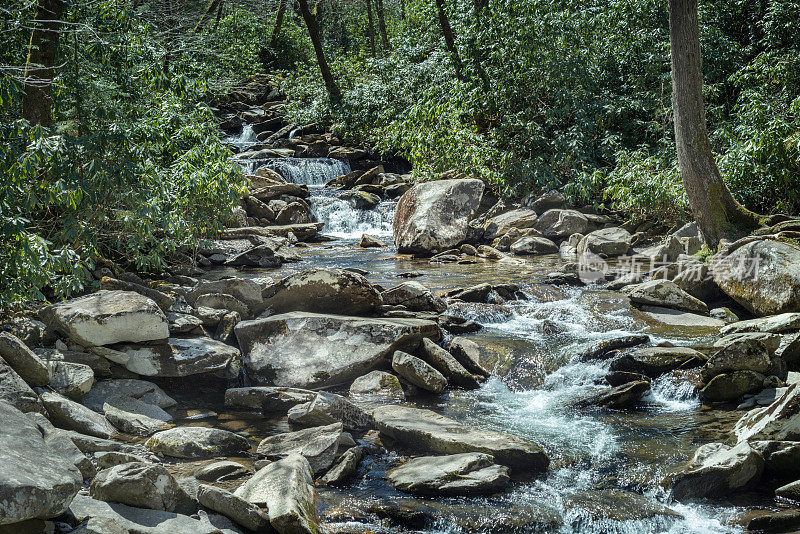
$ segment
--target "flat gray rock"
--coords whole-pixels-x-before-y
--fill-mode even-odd
[[[52,421],[56,426],[103,439],[109,439],[116,436],[118,432],[108,421],[104,416],[78,403],[56,393],[41,391],[40,397]]]
[[[466,389],[477,389],[479,384],[475,377],[456,360],[449,352],[428,339],[423,339],[421,350],[424,360],[440,372],[448,381],[452,385]]]
[[[136,507],[158,510],[173,511],[178,503],[179,491],[178,483],[165,467],[157,464],[133,462],[122,464],[100,471],[93,480],[90,489],[90,495],[95,499],[107,502],[114,502]]]
[[[296,405],[313,401],[318,392],[299,388],[255,386],[253,387],[232,388],[226,389],[224,402],[226,407],[237,409],[259,411],[266,413],[285,413]]]
[[[270,526],[269,515],[258,506],[246,501],[226,490],[212,486],[201,484],[198,489],[198,500],[201,505],[225,516],[242,526],[251,531],[262,532]]]
[[[358,430],[374,428],[374,421],[369,414],[346,398],[336,394],[325,392],[319,392],[311,402],[297,405],[288,411],[288,418],[291,425],[299,427],[308,427],[328,425],[339,422],[343,424],[344,428],[350,430]]]
[[[104,404],[103,409],[106,419],[113,425],[125,433],[140,436],[149,436],[154,433],[166,429],[173,420],[172,416],[159,407],[131,397],[120,396],[108,398]]]
[[[116,348],[129,356],[124,365],[127,369],[142,376],[165,377],[180,377],[210,373],[223,373],[229,370],[233,376],[237,375],[240,368],[240,353],[238,349],[225,343],[206,337],[193,337],[187,338],[171,337],[165,345],[123,345]]]
[[[178,427],[158,432],[148,439],[145,446],[154,452],[178,458],[226,457],[239,455],[249,450],[250,444],[247,439],[234,433],[220,429],[201,427]]]
[[[95,411],[102,412],[105,401],[109,398],[119,396],[131,397],[164,408],[168,408],[176,405],[176,401],[170,397],[156,384],[144,380],[134,379],[113,379],[96,382],[88,394],[81,400],[82,404]]]
[[[341,423],[335,423],[329,425],[304,429],[299,431],[274,435],[261,440],[256,453],[270,460],[278,460],[293,454],[300,454],[308,460],[312,470],[316,474],[322,473],[332,466],[337,457],[337,453],[342,436],[343,428]]]
[[[481,453],[465,453],[447,456],[431,456],[415,458],[388,472],[387,479],[395,488],[408,493],[426,495],[471,495],[496,493],[506,488],[510,481],[508,468],[494,464],[492,456]]]
[[[424,361],[414,356],[401,351],[395,351],[392,361],[392,367],[395,372],[412,384],[426,391],[433,393],[440,393],[447,385],[447,379],[436,369]]]
[[[382,304],[380,292],[361,275],[348,270],[336,269],[324,269],[316,268],[293,274],[265,288],[262,293],[264,307],[273,314],[279,314],[296,311],[319,313],[334,313],[344,315],[370,315],[376,307]]]
[[[389,400],[404,400],[405,398],[400,382],[397,377],[384,371],[375,370],[354,380],[349,389],[349,396],[364,396],[377,397]]]

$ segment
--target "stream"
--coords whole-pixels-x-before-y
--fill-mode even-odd
[[[694,389],[683,376],[665,376],[654,382],[652,392],[641,409],[626,411],[570,408],[569,402],[600,386],[610,362],[581,363],[575,357],[592,343],[615,336],[642,332],[650,334],[654,343],[668,341],[677,345],[709,346],[715,332],[701,328],[666,327],[631,307],[625,295],[596,287],[562,288],[542,284],[541,278],[561,265],[557,256],[533,256],[514,263],[436,264],[402,255],[390,248],[362,249],[356,244],[362,233],[391,238],[391,223],[395,202],[385,202],[373,210],[358,210],[321,185],[343,171],[345,163],[322,159],[309,161],[273,160],[267,164],[289,180],[308,184],[312,191],[311,202],[314,213],[326,225],[321,232],[335,239],[300,250],[302,260],[271,271],[239,271],[220,267],[209,276],[280,277],[317,266],[362,269],[370,281],[388,288],[405,280],[408,273],[436,292],[486,282],[519,284],[530,299],[503,304],[456,304],[448,311],[474,320],[484,326],[481,331],[465,336],[482,346],[482,363],[495,375],[475,391],[454,390],[432,399],[413,399],[409,405],[428,408],[475,427],[509,432],[541,444],[551,457],[551,469],[543,478],[515,482],[507,493],[485,498],[418,499],[395,491],[382,476],[396,456],[368,456],[359,471],[358,483],[345,489],[320,488],[318,506],[322,521],[346,529],[364,526],[363,510],[376,503],[391,501],[407,506],[444,507],[453,518],[425,533],[454,533],[477,528],[483,531],[533,532],[530,517],[556,517],[562,526],[544,531],[570,533],[729,533],[742,531],[732,522],[753,500],[686,503],[670,502],[658,485],[666,473],[689,460],[700,444],[721,439],[741,413],[703,410]],[[219,413],[195,424],[212,425],[250,435],[253,440],[289,430],[285,425],[249,413]],[[602,498],[603,491],[616,488],[644,495],[655,506],[666,504],[679,515],[654,514],[642,509],[641,502]],[[368,525],[373,532],[396,532],[382,523]]]

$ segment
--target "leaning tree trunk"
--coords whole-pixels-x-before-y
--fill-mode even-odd
[[[52,93],[51,88],[55,74],[55,63],[58,50],[59,30],[64,8],[63,0],[40,0],[37,4],[36,15],[30,40],[24,75],[24,94],[22,102],[23,117],[33,124],[45,126],[52,126]]]
[[[702,91],[703,83],[697,7],[697,0],[670,0],[670,39],[671,49],[675,138],[679,167],[692,211],[705,242],[712,248],[716,248],[722,238],[758,224],[758,216],[741,206],[734,198],[722,179],[711,150],[707,129]]]
[[[321,74],[327,90],[331,98],[335,103],[341,100],[341,92],[330,71],[321,42],[317,22],[317,17],[309,8],[307,0],[299,0],[299,5],[302,16],[306,24],[315,52]]]
[[[383,0],[376,0],[376,9],[378,21],[379,28],[383,49],[390,52],[391,48],[388,38],[385,21],[385,13],[384,9]]]
[[[287,0],[279,0],[278,10],[277,13],[270,44],[271,48],[275,49],[277,45],[277,41],[280,33],[287,4]]]
[[[455,38],[445,10],[444,0],[436,0],[437,12],[440,25],[444,37],[446,48],[450,54],[456,70],[456,74],[459,80],[464,80],[463,71],[463,65],[459,54],[455,44]]]
[[[374,58],[376,55],[375,37],[374,30],[373,16],[372,13],[371,0],[366,0],[367,16],[368,30],[368,34],[371,52],[371,56]]]

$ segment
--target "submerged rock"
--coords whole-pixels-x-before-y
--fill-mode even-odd
[[[257,384],[307,388],[344,383],[372,370],[397,350],[408,350],[416,347],[423,337],[438,339],[440,330],[435,322],[417,319],[398,319],[364,318],[296,312],[256,320],[240,322],[234,331],[244,354],[244,365],[251,380]]]
[[[415,458],[388,472],[387,480],[398,489],[408,493],[426,495],[471,495],[496,493],[506,488],[510,480],[507,467],[494,464],[492,455],[480,453],[465,453],[446,456],[431,456]]]
[[[377,407],[373,413],[378,428],[382,434],[397,441],[402,446],[426,452],[442,454],[455,454],[469,452],[481,452],[493,456],[496,462],[527,474],[541,473],[546,470],[550,460],[540,446],[530,441],[505,433],[477,430],[463,425],[453,420],[428,410],[399,406],[388,405]]]
[[[610,520],[615,521],[634,521],[659,517],[681,519],[685,517],[672,509],[654,500],[630,491],[614,488],[601,490],[591,490],[575,493],[565,498],[564,506],[568,512],[575,513],[580,516],[587,516],[594,521]]]
[[[463,179],[461,180],[441,180],[418,183],[405,193],[398,202],[393,221],[394,241],[399,253],[433,254],[453,248],[465,241],[468,235],[468,224],[480,204],[485,186],[482,181],[475,179]]]

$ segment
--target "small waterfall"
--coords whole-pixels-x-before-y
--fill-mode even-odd
[[[366,233],[374,237],[388,237],[392,235],[392,224],[396,201],[383,201],[373,209],[369,210],[356,209],[346,200],[339,198],[340,192],[316,188],[312,192],[311,203],[313,212],[319,221],[325,223],[323,233],[344,239],[359,239],[362,234]]]
[[[257,135],[250,124],[245,124],[242,129],[241,133],[225,137],[222,141],[235,146],[241,150],[244,150],[257,143]]]
[[[313,186],[322,186],[334,178],[351,172],[350,164],[346,161],[326,158],[278,158],[263,160],[254,160],[245,163],[251,168],[246,170],[252,173],[259,167],[266,167],[276,171],[288,182]]]

